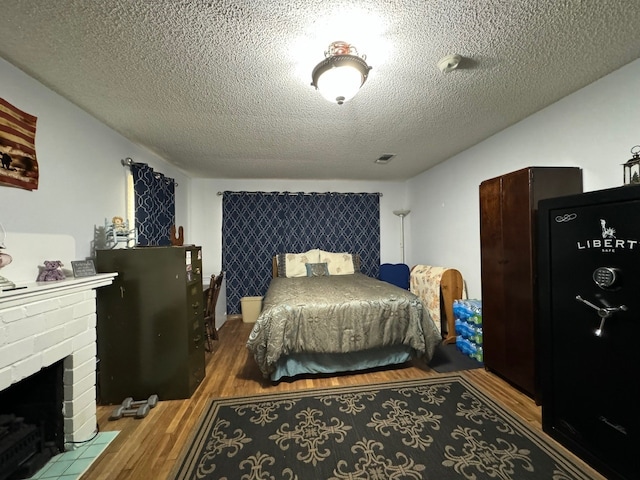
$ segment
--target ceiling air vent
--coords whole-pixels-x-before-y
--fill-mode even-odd
[[[384,154],[375,160],[376,165],[377,164],[387,164],[394,156],[395,158],[395,154]]]

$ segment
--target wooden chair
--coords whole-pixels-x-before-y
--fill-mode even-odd
[[[207,289],[206,302],[204,317],[205,336],[206,340],[205,347],[206,351],[211,352],[213,351],[213,340],[218,340],[218,334],[215,325],[215,309],[220,290],[221,285],[223,278],[223,271],[218,275],[211,275],[210,284],[209,288]]]

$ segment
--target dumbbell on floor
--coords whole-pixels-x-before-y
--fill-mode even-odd
[[[150,408],[154,408],[157,404],[159,399],[157,394],[153,394],[146,400],[135,401],[132,397],[128,397],[123,400],[122,405],[125,409],[129,409],[138,406],[147,404]]]
[[[135,417],[133,418],[140,419],[146,417],[150,410],[150,407],[146,403],[136,408],[127,409],[121,405],[114,409],[108,420],[117,420],[125,416]]]

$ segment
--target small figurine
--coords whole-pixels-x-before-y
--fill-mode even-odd
[[[37,282],[41,282],[63,280],[66,278],[61,268],[63,265],[62,261],[57,260],[55,261],[44,261],[44,267],[41,271],[37,278]]]
[[[116,216],[115,215],[112,219],[113,227],[116,234],[126,234],[126,226],[124,221],[122,217]]]
[[[184,243],[184,231],[182,226],[178,226],[178,232],[176,235],[176,227],[177,226],[173,225],[170,228],[170,239],[172,246],[182,246]]]
[[[125,243],[127,247],[134,246],[137,242],[137,234],[135,228],[131,229],[129,227],[129,222],[122,217],[118,216],[113,216],[110,223],[105,217],[104,238],[104,248],[115,248],[120,243]]]

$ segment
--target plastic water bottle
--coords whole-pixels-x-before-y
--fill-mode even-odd
[[[466,300],[454,300],[453,307],[454,317],[463,320],[467,320],[473,317],[477,317],[481,319],[482,313],[481,301],[476,299]],[[479,323],[477,320],[472,323]]]
[[[465,320],[460,320],[460,322],[458,326],[458,331],[460,332],[457,332],[461,337],[466,338],[468,337],[468,325]]]
[[[466,310],[464,304],[462,300],[454,300],[453,307],[453,309],[454,317],[458,319],[464,320],[466,317]]]
[[[483,350],[482,346],[477,347],[477,348],[475,353],[471,355],[471,358],[473,358],[478,361],[482,363],[483,361]]]
[[[459,350],[464,354],[468,356],[474,355],[477,351],[477,347],[473,343],[461,336],[456,337],[456,345]]]
[[[477,346],[472,342],[468,340],[467,341],[467,348],[468,352],[467,354],[468,356],[473,358],[473,357],[477,352]]]
[[[477,345],[482,345],[483,341],[483,332],[482,327],[475,326],[474,330],[474,334],[469,339]]]

